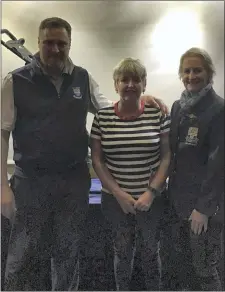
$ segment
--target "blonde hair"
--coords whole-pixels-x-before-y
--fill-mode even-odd
[[[130,57],[121,60],[114,69],[113,76],[114,81],[118,81],[118,80],[121,76],[128,75],[139,77],[142,81],[146,79],[147,75],[147,72],[145,67],[141,62],[139,59],[130,58]]]
[[[212,59],[208,53],[204,50],[200,48],[194,47],[192,47],[183,54],[180,59],[179,69],[178,72],[180,80],[182,77],[182,68],[183,62],[186,57],[200,57],[203,61],[205,69],[207,72],[209,76],[209,81],[212,82],[213,82],[213,78],[216,73],[214,65]]]

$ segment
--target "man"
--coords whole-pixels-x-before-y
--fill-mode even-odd
[[[88,111],[95,113],[98,109],[112,104],[99,92],[97,84],[86,70],[73,64],[69,57],[69,52],[71,44],[71,27],[69,23],[62,19],[54,17],[42,21],[39,28],[39,36],[38,40],[39,52],[31,63],[14,71],[6,77],[3,85],[2,96],[2,210],[6,210],[6,216],[11,216],[13,211],[14,197],[16,209],[9,246],[9,251],[6,267],[5,290],[46,290],[42,285],[46,259],[52,256],[52,290],[70,291],[78,289],[78,275],[79,267],[78,254],[88,206],[90,182],[90,178],[86,160],[88,148],[88,134],[86,130],[86,117]],[[15,171],[9,186],[7,178],[7,160],[9,137],[11,130],[13,138]],[[158,106],[152,97],[148,97],[148,102],[154,106]]]

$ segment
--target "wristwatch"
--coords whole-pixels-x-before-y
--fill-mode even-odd
[[[148,186],[147,189],[156,197],[161,197],[161,192],[154,188],[150,186]]]

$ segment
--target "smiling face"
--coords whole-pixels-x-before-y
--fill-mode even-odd
[[[70,39],[68,34],[65,28],[46,28],[42,30],[41,29],[39,36],[38,42],[41,60],[46,69],[51,71],[56,72],[62,69],[68,57],[70,48]]]
[[[144,92],[146,85],[146,80],[142,80],[139,76],[136,76],[132,74],[124,74],[126,75],[121,75],[115,83],[115,88],[118,93],[123,100],[127,100],[134,101],[139,99],[142,93],[143,92]]]
[[[209,82],[209,75],[205,67],[205,66],[204,62],[202,58],[197,56],[188,56],[183,59],[181,73],[181,77],[184,85],[187,90],[191,92],[198,92],[206,86]]]
[[[145,90],[146,86],[146,77],[147,73],[145,68],[140,61],[132,58],[126,58],[121,61],[117,66],[114,71],[113,78],[114,76],[114,83],[116,91],[120,96],[122,100],[131,101],[137,101]]]

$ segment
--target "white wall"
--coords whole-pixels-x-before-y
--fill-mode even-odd
[[[147,88],[147,92],[162,99],[170,107],[175,100],[178,99],[183,89],[182,85],[177,75],[178,66],[180,54],[191,46],[196,44],[196,39],[194,36],[194,31],[187,33],[187,25],[190,26],[190,21],[184,28],[185,21],[179,20],[172,29],[162,36],[157,48],[152,38],[156,23],[155,19],[153,23],[148,23],[144,21],[138,25],[134,23],[128,26],[114,27],[109,28],[104,22],[100,25],[94,27],[82,25],[78,26],[71,22],[73,28],[72,39],[72,45],[70,55],[75,64],[85,67],[93,76],[100,85],[101,90],[109,99],[114,100],[118,99],[113,87],[112,74],[113,68],[122,58],[130,56],[139,58],[145,63],[148,73]],[[217,22],[213,19],[202,17],[199,13],[199,18],[203,40],[202,45],[211,55],[215,63],[217,71],[217,75],[215,79],[214,87],[218,94],[224,96],[224,21],[224,17],[220,10],[220,18],[216,17]],[[37,33],[39,22],[44,18],[52,15],[49,9],[48,15],[38,15],[34,25],[28,28],[26,24],[26,14],[21,18],[21,22],[14,26],[15,18],[9,16],[9,12],[13,11],[12,7],[4,12],[3,8],[3,27],[8,29],[19,38],[24,37],[26,41],[26,47],[34,54],[37,50]],[[9,71],[22,65],[24,63],[10,52],[3,48],[2,53],[2,76],[4,77]],[[93,116],[89,114],[87,125],[88,130],[90,130]],[[176,27],[180,25],[180,29],[183,39],[176,35]],[[61,11],[54,11],[54,15],[65,17]],[[161,60],[166,65],[159,70]],[[10,148],[9,160],[12,158],[12,148]],[[15,6],[17,2],[13,2],[14,11],[16,11]],[[157,49],[161,54],[157,58]],[[207,12],[212,14],[212,10]],[[33,3],[34,7],[38,4]],[[156,20],[160,23],[160,19]]]

